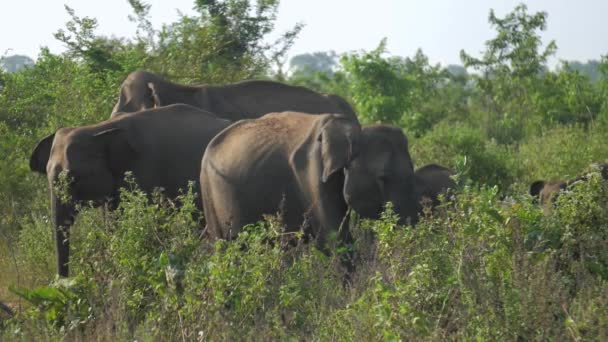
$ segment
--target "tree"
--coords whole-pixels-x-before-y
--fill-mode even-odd
[[[396,124],[405,128],[409,134],[420,136],[446,117],[455,114],[460,115],[463,110],[466,94],[464,90],[466,82],[452,76],[438,64],[432,65],[426,55],[419,49],[413,57],[396,57],[384,56],[386,42],[384,39],[374,51],[350,54],[342,58],[342,66],[346,79],[346,83],[349,87],[349,94],[357,108],[358,113],[364,122],[376,122]]]
[[[338,62],[339,56],[333,51],[319,52],[300,54],[291,58],[289,62],[289,71],[284,80],[292,84],[303,86],[322,92],[335,93],[344,96],[348,94],[348,87],[345,81],[345,76],[343,72],[338,69]]]
[[[64,6],[71,19],[66,24],[66,28],[57,31],[54,36],[66,46],[66,57],[81,63],[98,78],[104,79],[111,84],[118,86],[129,72],[144,67],[150,58],[149,49],[143,41],[124,38],[109,37],[101,35],[96,32],[98,24],[97,19],[77,16],[74,10],[69,7]]]
[[[528,14],[526,5],[520,4],[503,18],[496,17],[494,10],[490,10],[488,21],[496,30],[496,37],[486,42],[486,50],[481,58],[473,57],[462,50],[460,56],[466,68],[472,68],[482,73],[476,80],[478,87],[483,96],[483,105],[489,116],[487,117],[488,133],[501,142],[511,142],[522,137],[525,121],[529,119],[531,104],[534,93],[538,85],[539,76],[547,70],[546,64],[549,56],[553,55],[556,50],[556,44],[552,40],[543,50],[541,38],[538,32],[546,29],[547,12]]]
[[[413,82],[407,97],[410,108],[402,118],[402,124],[414,135],[419,136],[430,129],[446,116],[446,112],[450,106],[440,100],[444,98],[443,91],[450,80],[450,76],[439,64],[431,65],[427,56],[423,53],[421,49],[418,49],[413,57],[407,57],[396,61],[402,68],[402,77],[409,79]]]
[[[2,68],[8,72],[16,72],[24,68],[35,65],[35,63],[32,59],[27,56],[23,55],[10,55],[12,56],[0,57],[0,68]]]
[[[451,64],[446,67],[446,71],[453,76],[458,77],[467,75],[467,72],[465,67],[461,65],[457,65]]]
[[[271,43],[266,41],[268,34],[273,30],[279,0],[198,0],[194,1],[197,14],[192,16],[183,15],[175,22],[156,30],[152,25],[149,19],[151,5],[141,0],[128,0],[134,12],[129,17],[138,27],[136,39],[110,38],[96,34],[97,22],[94,18],[79,18],[72,9],[66,6],[67,11],[71,18],[64,29],[58,31],[54,36],[66,45],[69,56],[84,62],[92,72],[106,75],[111,74],[113,78],[122,78],[135,69],[146,69],[159,73],[172,80],[187,83],[197,82],[212,83],[224,83],[254,77],[265,77],[270,72],[269,65],[287,52],[302,27],[299,23]]]
[[[292,57],[289,63],[292,73],[298,73],[311,74],[315,72],[319,72],[327,74],[332,74],[337,66],[338,56],[334,51],[329,51],[327,52],[319,52],[300,54]]]
[[[566,62],[571,70],[578,71],[582,75],[589,77],[590,81],[596,82],[600,80],[601,74],[599,70],[600,61],[594,60],[589,60],[585,63],[577,61],[572,61]]]
[[[377,48],[369,52],[353,53],[342,57],[341,64],[348,80],[350,94],[362,121],[370,123],[376,122],[397,124],[401,121],[403,114],[409,110],[411,106],[407,96],[413,85],[412,80],[404,77],[403,68],[396,60],[390,60],[382,56],[386,53],[386,39],[383,39]]]
[[[600,98],[602,99],[602,103],[600,111],[600,117],[604,123],[608,124],[608,54],[601,57],[598,67],[600,75],[600,80],[598,85],[600,93]]]
[[[542,113],[545,123],[551,123],[568,124],[579,123],[588,124],[596,117],[600,110],[601,106],[601,99],[600,92],[597,86],[593,83],[589,77],[572,68],[570,64],[566,62],[562,62],[561,66],[554,72],[545,73],[542,78],[542,84],[534,99],[537,113]]]
[[[276,41],[269,43],[264,40],[274,28],[274,23],[279,0],[259,0],[255,1],[245,0],[197,0],[194,7],[198,12],[198,16],[183,16],[177,22],[162,28],[158,36],[158,48],[153,52],[154,58],[151,64],[151,68],[174,79],[189,82],[221,83],[254,77],[266,74],[272,61],[276,60],[285,54],[302,28],[302,24],[296,24],[292,29],[285,32]]]

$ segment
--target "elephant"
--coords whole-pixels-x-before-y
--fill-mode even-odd
[[[61,128],[41,140],[34,149],[30,159],[30,170],[47,175],[48,179],[56,244],[58,275],[68,277],[69,247],[69,231],[77,213],[77,204],[92,203],[97,206],[107,203],[112,207],[117,207],[119,188],[124,185],[125,171],[131,171],[138,187],[149,193],[160,186],[168,197],[176,197],[181,189],[185,189],[190,181],[197,181],[200,170],[200,162],[205,148],[211,139],[231,122],[189,105],[178,104],[169,106],[126,114],[93,125]],[[62,173],[68,175],[67,201],[56,193],[55,185]],[[202,209],[199,198],[197,205]]]
[[[428,164],[419,168],[414,172],[415,178],[415,186],[417,199],[421,206],[420,210],[426,205],[433,207],[437,206],[439,203],[439,194],[448,194],[448,190],[456,188],[457,184],[452,178],[455,174],[454,170],[435,164]]]
[[[555,180],[549,181],[541,180],[537,180],[531,184],[529,192],[534,198],[538,198],[542,207],[546,207],[547,204],[553,202],[560,191],[567,189],[568,185],[572,183],[571,181],[561,180]]]
[[[119,99],[113,110],[112,117],[118,115],[122,112],[131,112],[178,103],[185,103],[214,113],[220,117],[235,121],[242,119],[257,118],[267,113],[273,112],[292,111],[304,112],[312,114],[333,113],[340,113],[351,117],[356,120],[356,115],[352,107],[341,97],[331,94],[321,94],[304,87],[294,86],[272,81],[260,80],[251,80],[219,86],[209,85],[182,85],[167,81],[152,73],[144,71],[135,71],[129,75],[123,83],[120,90]]]
[[[284,112],[268,114],[260,118],[236,122],[216,136],[209,144],[202,161],[200,183],[208,235],[214,239],[233,239],[244,225],[261,220],[264,214],[272,214],[282,211],[283,221],[290,232],[303,226],[305,235],[317,238],[317,245],[323,250],[329,233],[338,230],[340,242],[348,243],[351,239],[346,216],[349,206],[364,217],[377,218],[388,200],[393,202],[395,210],[403,220],[415,220],[416,214],[413,165],[408,150],[408,141],[400,129],[384,125],[362,127],[347,116],[337,114],[311,115],[303,113]]]
[[[343,223],[348,208],[342,196],[343,171],[356,151],[361,129],[359,123],[342,114],[313,115],[295,112],[268,113],[257,119],[247,119],[236,122],[218,134],[209,144],[202,159],[200,181],[207,235],[213,240],[221,239],[230,240],[237,236],[244,225],[262,220],[264,214],[274,214],[280,211],[288,232],[296,231],[303,227],[306,237],[316,237],[318,245],[324,252],[329,231],[340,231],[339,239],[344,242],[350,241],[349,223]]]
[[[363,218],[378,219],[387,202],[391,202],[395,213],[399,216],[399,224],[416,224],[418,217],[418,204],[413,163],[409,151],[408,140],[400,128],[388,125],[367,125],[362,128],[361,146],[343,172],[345,178],[343,193],[346,203]]]
[[[551,210],[550,206],[557,198],[560,192],[566,190],[575,183],[586,180],[588,176],[580,176],[570,180],[564,180],[560,179],[548,181],[540,180],[535,181],[530,185],[529,194],[533,197],[539,200],[539,203],[545,214],[549,214]],[[608,163],[602,163],[597,165],[597,167],[603,179],[608,181]]]

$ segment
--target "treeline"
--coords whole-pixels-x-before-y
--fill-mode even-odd
[[[546,61],[558,51],[556,42],[542,42],[539,33],[548,25],[546,12],[531,13],[521,4],[504,17],[489,15],[489,24],[497,31],[480,57],[461,51],[463,67],[432,65],[422,51],[408,57],[390,56],[383,40],[376,49],[341,55],[326,53],[298,56],[288,69],[284,57],[302,29],[298,24],[270,43],[279,0],[195,0],[195,14],[156,29],[149,21],[150,4],[129,0],[138,29],[136,37],[118,38],[99,35],[94,18],[81,17],[66,7],[72,19],[54,35],[68,50],[59,55],[42,48],[35,65],[13,73],[0,71],[0,255],[0,300],[17,313],[12,319],[0,312],[0,339],[305,339],[338,340],[454,339],[605,339],[608,335],[608,209],[608,186],[596,175],[559,198],[555,212],[546,217],[526,192],[534,179],[568,178],[594,170],[588,165],[608,159],[608,56],[599,56],[592,72],[577,63],[564,63],[552,71]],[[273,219],[252,227],[234,243],[213,244],[197,239],[198,223],[192,220],[193,205],[176,208],[160,198],[152,205],[142,193],[124,191],[121,207],[113,214],[84,209],[73,229],[73,278],[56,280],[46,180],[29,171],[28,160],[36,141],[61,127],[83,125],[107,119],[117,99],[119,85],[130,72],[140,69],[150,70],[176,82],[221,84],[247,79],[273,79],[343,96],[354,106],[362,123],[390,123],[404,128],[416,167],[433,162],[455,168],[461,188],[454,200],[427,214],[416,227],[399,227],[389,207],[382,220],[355,224],[353,249],[359,257],[352,287],[343,287],[336,255],[327,257],[303,241],[290,250],[269,242],[280,237],[281,225]],[[188,193],[181,201],[191,203],[193,195]]]

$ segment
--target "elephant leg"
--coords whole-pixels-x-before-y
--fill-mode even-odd
[[[57,258],[57,266],[58,274],[63,277],[68,277],[69,273],[69,256],[70,252],[69,247],[70,246],[69,242],[70,228],[74,221],[75,214],[75,210],[74,206],[70,204],[60,203],[60,200],[54,195],[51,196],[51,203],[55,233],[55,238]]]
[[[68,267],[70,250],[69,247],[69,226],[60,226],[55,229],[55,236],[57,256],[57,264],[58,274],[62,277],[68,277],[69,273],[69,265]]]
[[[355,257],[353,248],[353,244],[354,240],[350,231],[350,216],[351,210],[349,209],[346,213],[339,228],[338,236],[340,245],[345,248],[345,252],[340,255],[342,266],[346,269],[345,280],[344,278],[345,285],[351,283],[351,276],[355,271]]]

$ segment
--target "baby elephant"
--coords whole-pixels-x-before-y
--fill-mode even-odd
[[[421,206],[420,211],[424,205],[429,205],[433,208],[439,204],[439,194],[447,194],[448,190],[456,188],[457,184],[452,178],[455,174],[454,170],[435,164],[428,164],[414,171],[416,195]]]
[[[561,191],[565,190],[572,185],[580,181],[585,181],[588,176],[580,176],[570,180],[554,180],[550,181],[538,180],[532,183],[529,190],[530,195],[538,199],[541,206],[546,214],[550,213],[550,204],[554,202]],[[608,180],[608,163],[599,164],[598,167],[603,179]]]

